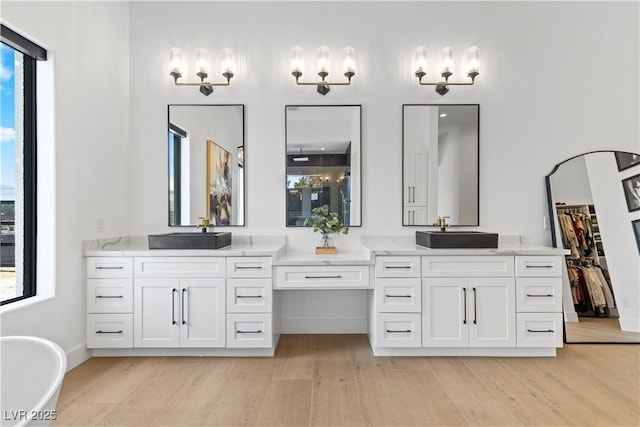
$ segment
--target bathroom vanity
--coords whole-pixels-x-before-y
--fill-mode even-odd
[[[561,281],[563,250],[553,248],[502,244],[496,249],[431,249],[417,246],[413,237],[362,237],[362,250],[331,255],[316,255],[310,252],[287,251],[285,237],[256,237],[234,236],[232,246],[217,250],[149,250],[144,237],[86,242],[85,251],[87,270],[87,346],[97,355],[176,355],[273,356],[281,330],[281,305],[284,293],[292,291],[362,292],[367,304],[367,331],[374,355],[385,356],[465,355],[470,356],[553,356],[563,340]]]

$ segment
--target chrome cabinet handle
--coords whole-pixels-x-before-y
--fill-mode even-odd
[[[545,330],[535,330],[527,329],[528,332],[535,333],[551,333],[555,332],[555,331],[551,329]]]
[[[412,202],[416,203],[415,202],[415,186],[412,186]]]
[[[118,299],[123,298],[125,297],[121,295],[111,296],[96,295],[95,299],[96,298],[103,299]]]
[[[187,288],[183,288],[182,291],[181,309],[181,313],[182,323],[184,325],[187,323],[185,319],[185,301],[186,297],[185,295],[188,291],[187,292]]]
[[[172,291],[172,324],[176,325],[175,324],[177,323],[175,317],[175,296],[177,292],[177,289],[173,288]]]
[[[405,330],[392,330],[386,329],[386,332],[389,333],[410,333],[413,331],[409,329]]]
[[[476,287],[472,288],[474,297],[474,317],[473,324],[477,324],[477,298]]]
[[[259,334],[263,332],[262,330],[250,331],[237,330],[236,333],[239,334]]]
[[[524,267],[529,268],[544,268],[546,269],[555,267],[552,265],[527,265]]]
[[[526,294],[527,297],[552,297],[555,295],[551,294],[539,295],[533,294]]]
[[[97,333],[95,334],[121,334],[125,332],[123,330],[115,331],[105,331],[99,330],[95,332]]]
[[[467,291],[466,287],[463,287],[463,293],[464,309],[464,313],[463,324],[467,324]]]
[[[340,275],[336,275],[334,276],[305,276],[305,279],[338,279],[343,277]]]
[[[383,268],[388,269],[409,269],[412,267],[410,266],[386,266]]]
[[[263,296],[261,295],[237,295],[236,298],[263,298]]]
[[[261,269],[264,267],[260,266],[236,266],[236,270],[254,269]]]
[[[124,266],[96,266],[95,269],[98,270],[123,270],[124,268]]]
[[[413,296],[411,295],[391,295],[385,294],[385,297],[390,298],[410,298]]]

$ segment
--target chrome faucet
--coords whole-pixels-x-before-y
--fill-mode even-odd
[[[207,227],[210,226],[210,220],[204,217],[199,217],[200,221],[201,221],[200,224],[197,225],[197,228],[202,228],[202,232],[205,233],[207,232]]]
[[[445,216],[441,217],[439,215],[437,223],[433,224],[440,227],[441,232],[445,232],[447,227],[448,227],[452,226],[446,222],[446,219],[450,219],[450,217],[449,216]]]

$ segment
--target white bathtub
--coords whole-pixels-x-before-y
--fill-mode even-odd
[[[18,336],[0,337],[0,421],[2,426],[48,426],[56,416],[55,408],[67,363],[65,352],[55,343],[38,337]]]

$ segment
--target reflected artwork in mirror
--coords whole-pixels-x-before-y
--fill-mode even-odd
[[[313,208],[328,205],[330,212],[335,212],[344,224],[350,227],[361,225],[361,105],[328,105],[324,106],[288,105],[285,109],[286,182],[286,227],[301,227],[306,219],[311,218]]]
[[[640,262],[633,222],[640,220],[640,211],[629,212],[623,182],[640,173],[640,165],[637,154],[617,151],[595,151],[572,157],[556,165],[546,179],[553,246],[568,249],[570,254],[565,255],[566,273],[563,279],[563,305],[565,321],[565,341],[571,343],[640,343],[640,331],[638,320],[640,313],[638,297],[640,293]]]
[[[449,217],[448,222],[454,226],[479,226],[479,104],[404,104],[403,112],[403,226],[437,225],[438,217]]]
[[[168,212],[169,226],[195,226],[200,223],[200,217],[209,219],[211,226],[245,226],[245,184],[244,131],[244,105],[168,105]]]

